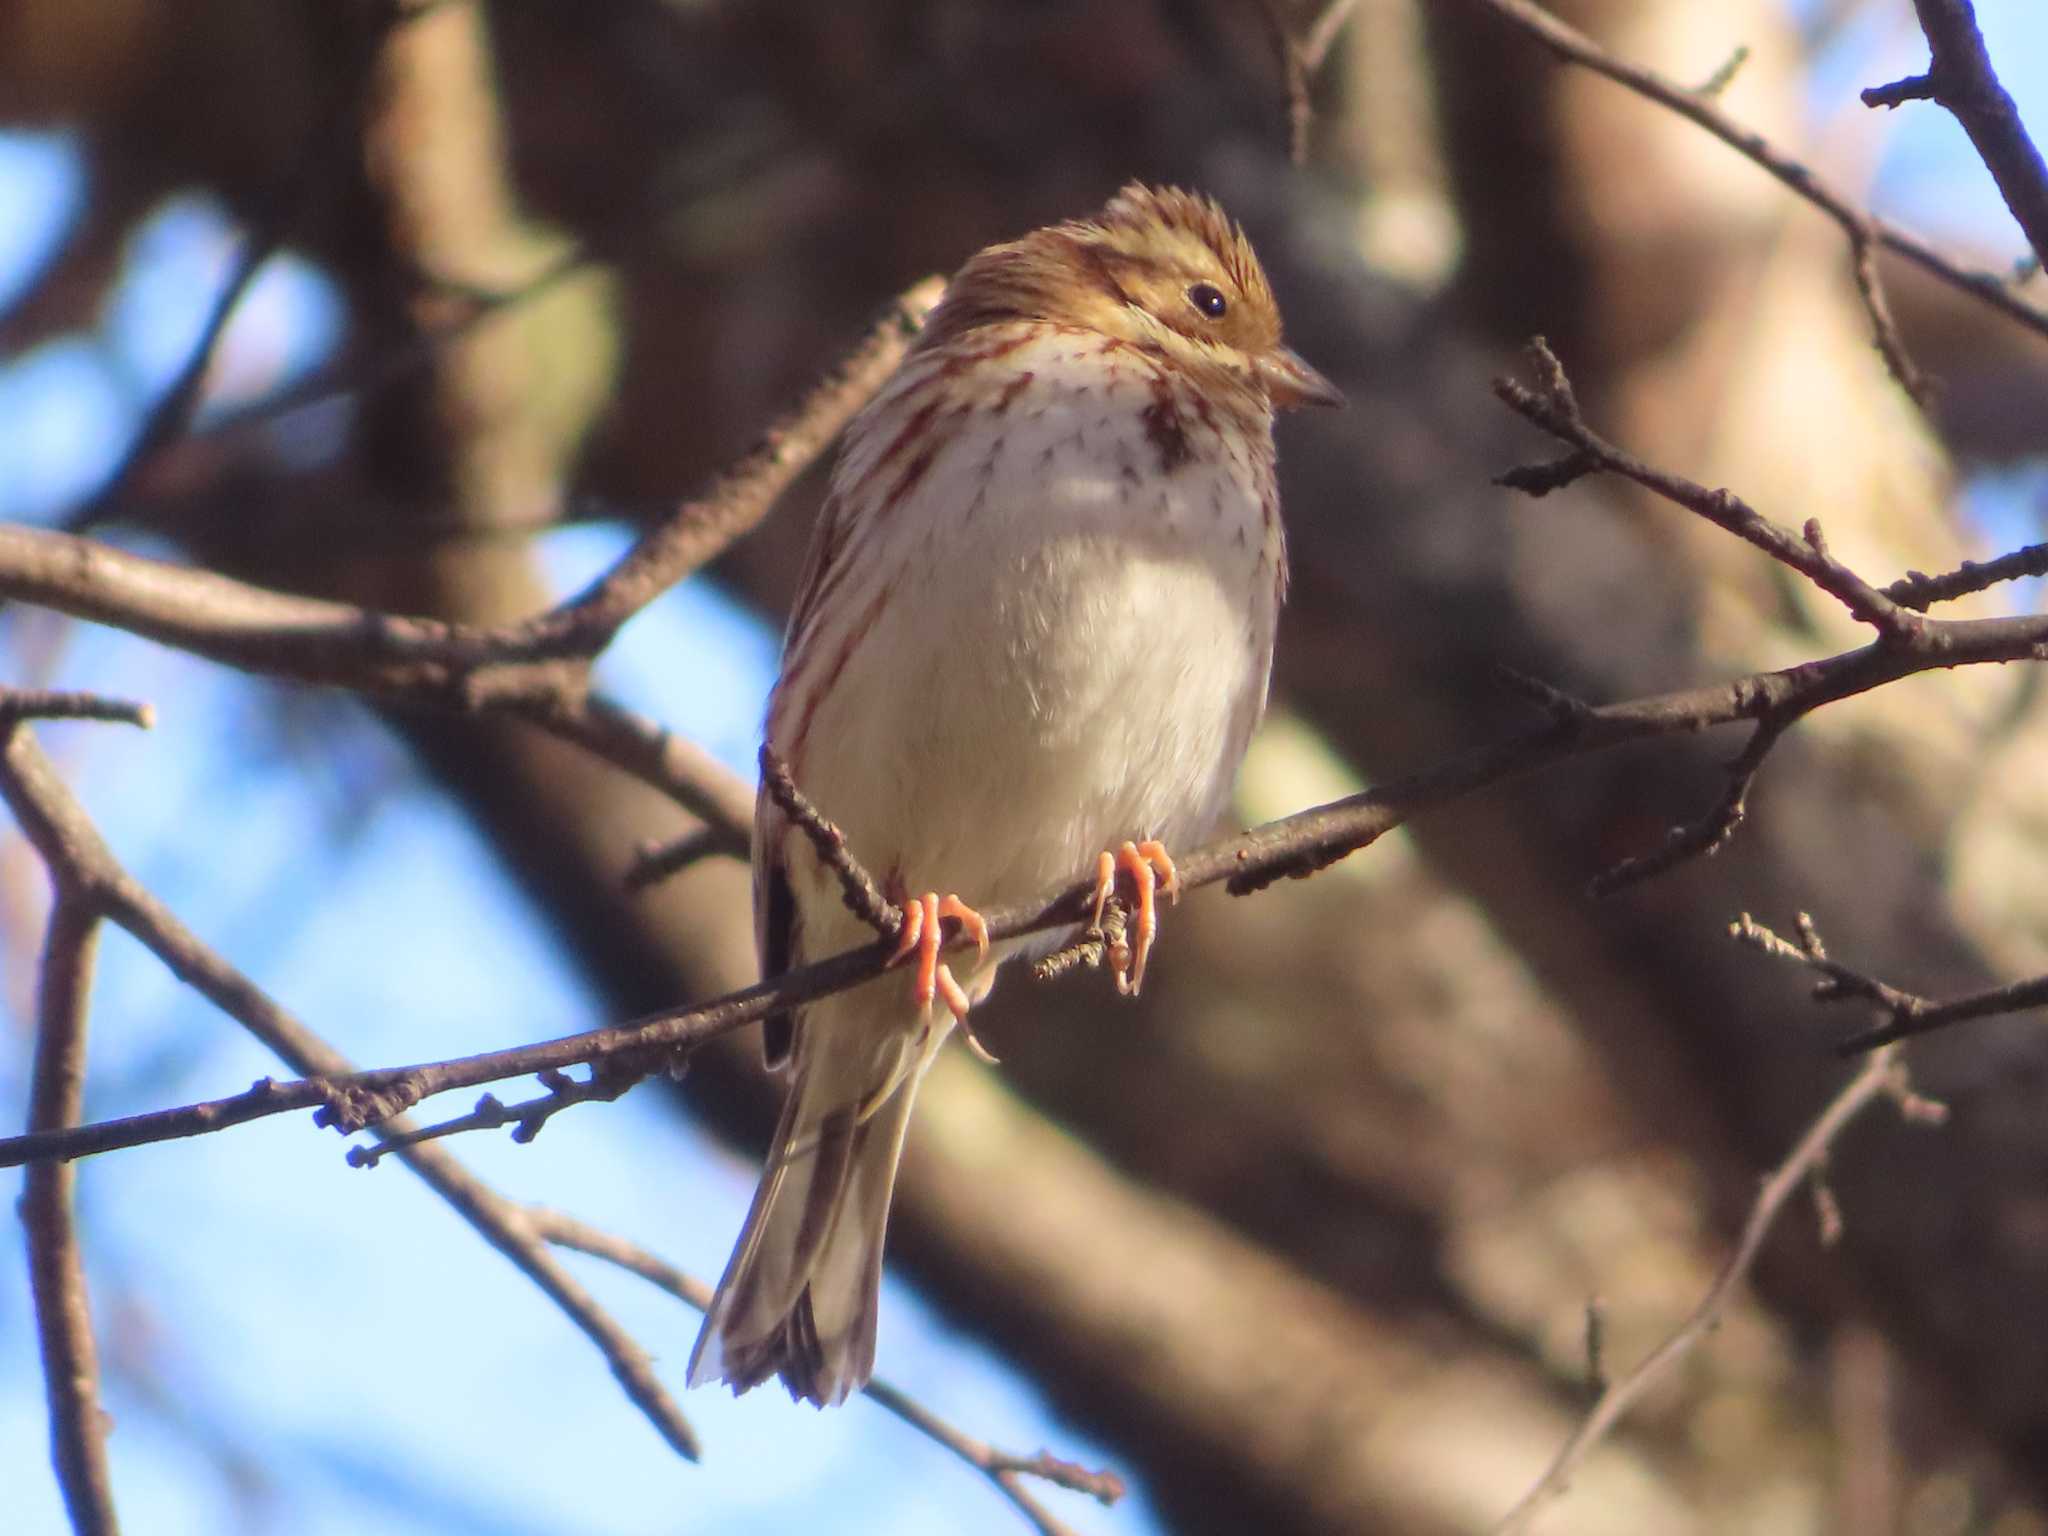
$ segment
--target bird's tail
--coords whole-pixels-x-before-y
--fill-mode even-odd
[[[951,1019],[895,1027],[876,1045],[874,993],[888,991],[900,1011],[900,993],[886,983],[830,998],[808,1009],[793,1082],[755,1199],[692,1352],[688,1385],[723,1379],[740,1393],[779,1373],[793,1397],[823,1406],[838,1403],[865,1384],[873,1370],[884,1231],[915,1091]]]

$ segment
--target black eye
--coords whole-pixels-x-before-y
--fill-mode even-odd
[[[1226,312],[1228,307],[1225,295],[1214,285],[1207,283],[1196,283],[1187,290],[1187,298],[1194,307],[1211,319],[1220,319]]]

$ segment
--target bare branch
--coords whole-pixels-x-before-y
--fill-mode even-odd
[[[601,694],[579,692],[567,697],[556,694],[518,703],[512,711],[547,732],[575,745],[659,790],[704,823],[701,829],[709,841],[706,851],[746,858],[751,840],[754,795],[744,781],[701,749],[648,717],[621,706]]]
[[[1526,355],[1538,381],[1534,390],[1506,377],[1494,380],[1494,393],[1516,413],[1577,451],[1560,461],[1508,471],[1497,482],[1540,497],[1586,474],[1603,471],[1620,475],[1711,522],[1783,563],[1841,602],[1857,620],[1869,624],[1887,641],[1910,643],[1924,624],[1918,615],[1898,605],[1828,553],[1818,519],[1808,519],[1799,535],[1771,521],[1727,489],[1712,489],[1646,464],[1604,440],[1585,423],[1561,364],[1541,336],[1530,341]]]
[[[352,1065],[207,947],[121,867],[25,727],[16,725],[6,748],[0,790],[60,888],[90,898],[92,913],[117,922],[160,958],[173,973],[234,1019],[294,1069],[315,1081],[348,1078]],[[677,1453],[694,1460],[699,1452],[693,1431],[655,1375],[648,1354],[604,1311],[526,1226],[520,1208],[497,1195],[438,1146],[405,1146],[395,1153],[484,1237],[542,1289],[602,1352],[625,1392]],[[25,1140],[64,1133],[63,1126],[34,1123]],[[403,1138],[412,1128],[400,1119],[385,1126],[386,1135]],[[254,1099],[286,1089],[263,1082],[244,1097]],[[46,985],[42,1000],[47,1010],[63,993]],[[59,1172],[59,1164],[44,1163],[32,1175]]]
[[[1893,1051],[1875,1053],[1826,1105],[1782,1163],[1765,1179],[1732,1251],[1701,1300],[1680,1325],[1631,1370],[1608,1386],[1542,1474],[1494,1529],[1501,1536],[1525,1532],[1544,1505],[1565,1492],[1576,1469],[1632,1407],[1715,1327],[1739,1286],[1744,1282],[1786,1202],[1813,1179],[1839,1135],[1869,1104],[1881,1098],[1898,1098],[1904,1090],[1904,1066]]]
[[[1914,571],[1883,589],[1886,595],[1902,607],[1924,612],[1936,603],[1954,600],[2004,582],[2048,576],[2048,543],[2037,543],[1985,562],[1965,561],[1954,571],[1931,577]]]
[[[1760,720],[1743,752],[1728,765],[1729,785],[1722,797],[1704,815],[1672,829],[1664,844],[1652,852],[1622,860],[1589,881],[1589,894],[1601,898],[1666,872],[1694,858],[1711,856],[1725,846],[1746,818],[1748,797],[1766,756],[1795,717],[1787,716]]]
[[[99,1371],[85,1274],[75,1225],[74,1196],[76,1170],[56,1163],[29,1168],[20,1203],[38,1339],[45,1379],[54,1467],[76,1536],[115,1536],[118,1527],[107,1457],[107,1417],[100,1401]],[[39,979],[37,1030],[28,1121],[31,1131],[57,1131],[78,1123],[82,1106],[90,991],[100,918],[91,900],[53,865],[50,872],[58,893],[48,921]],[[16,792],[11,763],[28,733],[13,726],[0,771],[0,788],[12,802]]]
[[[854,856],[840,827],[825,818],[797,787],[785,763],[772,747],[764,743],[759,754],[763,789],[808,838],[822,863],[838,877],[846,907],[886,938],[900,933],[904,917]]]
[[[727,849],[720,847],[721,839],[708,827],[699,827],[677,838],[645,841],[635,848],[633,859],[623,877],[623,885],[630,893],[646,890],[682,872],[704,859],[728,851],[744,858],[744,848]]]
[[[748,532],[895,370],[944,291],[943,281],[929,277],[900,295],[851,354],[702,497],[682,504],[671,516],[647,532],[614,565],[581,594],[551,612],[514,629],[514,650],[529,647],[537,654],[595,654],[633,615]]]
[[[1176,858],[1184,888],[1224,882],[1234,894],[1249,894],[1280,878],[1307,876],[1365,847],[1415,815],[1570,759],[1629,743],[1736,722],[1793,721],[1820,707],[1920,672],[1964,665],[2048,658],[2048,616],[1926,621],[1910,644],[1884,641],[1793,667],[1614,704],[1600,705],[1451,759],[1437,767],[1274,822]],[[383,1121],[433,1094],[631,1053],[687,1050],[748,1023],[881,974],[892,954],[889,940],[881,939],[714,1000],[554,1040],[452,1060],[357,1073],[333,1072],[288,1083],[261,1082],[240,1095],[47,1135],[0,1138],[0,1167],[46,1158],[68,1158],[206,1132],[271,1114],[317,1107],[321,1123],[349,1132]],[[982,912],[996,940],[1085,922],[1093,908],[1093,871],[1038,899]]]
[[[1301,48],[1304,65],[1311,74],[1319,71],[1355,8],[1356,0],[1327,0],[1320,13],[1314,17],[1303,37]]]
[[[15,526],[0,527],[0,594],[117,627],[253,672],[443,706],[534,708],[536,701],[580,699],[588,663],[632,616],[748,530],[900,361],[935,290],[928,282],[906,293],[836,374],[816,390],[705,497],[690,502],[645,535],[584,593],[538,616],[504,625],[480,626],[370,612],[339,602],[267,591],[223,576],[134,555],[74,536]]]
[[[284,185],[257,212],[244,232],[227,278],[209,306],[198,335],[181,366],[154,404],[101,490],[66,521],[72,531],[82,531],[112,518],[156,455],[187,432],[221,341],[251,284],[292,234],[314,195],[333,186],[332,168],[358,144],[353,128],[371,70],[391,31],[418,13],[417,9],[391,3],[368,6],[352,59],[348,62]]]
[[[578,1103],[615,1101],[648,1075],[644,1070],[625,1070],[623,1058],[612,1058],[580,1081],[558,1071],[539,1074],[546,1094],[507,1106],[493,1094],[484,1093],[471,1113],[386,1136],[373,1144],[350,1147],[346,1160],[352,1168],[373,1168],[386,1156],[412,1146],[468,1131],[511,1127],[513,1141],[529,1144],[555,1114]]]
[[[15,722],[30,719],[59,719],[90,720],[129,724],[144,729],[152,728],[155,722],[153,707],[147,703],[110,698],[86,692],[0,688],[0,733],[9,730]]]
[[[219,575],[134,555],[76,535],[0,525],[0,598],[15,598],[118,627],[247,671],[338,687],[432,707],[515,713],[642,778],[704,821],[728,848],[743,849],[751,832],[751,799],[723,769],[652,722],[591,692],[590,663],[631,617],[754,525],[900,361],[941,288],[931,279],[904,294],[845,362],[704,497],[686,504],[644,536],[584,593],[537,616],[505,625],[479,626],[371,612],[343,603],[273,592]]]
[[[1287,13],[1286,0],[1263,0],[1259,8],[1282,79],[1282,85],[1287,111],[1287,143],[1290,163],[1299,166],[1306,163],[1313,112],[1310,91],[1311,72],[1303,40],[1297,38]]]
[[[1990,307],[2038,335],[2048,338],[2048,316],[2010,292],[1993,274],[1967,271],[1916,235],[1863,209],[1856,201],[1816,173],[1725,113],[1710,97],[1642,67],[1620,59],[1531,0],[1471,0],[1536,40],[1559,59],[1588,69],[1688,119],[1763,169],[1788,189],[1832,218],[1850,241],[1858,285],[1870,315],[1875,338],[1894,373],[1911,392],[1917,381],[1882,296],[1868,248],[1880,246],[1915,264],[1949,286]]]
[[[1837,1048],[1842,1055],[1855,1055],[1965,1021],[2048,1006],[2048,975],[1984,989],[1942,1003],[1901,989],[1828,958],[1807,913],[1798,915],[1803,944],[1794,948],[1744,913],[1732,929],[1737,937],[1771,954],[1810,967],[1822,976],[1811,994],[1819,1004],[1861,1000],[1876,1005],[1883,1021],[1842,1041]]]
[[[1092,1496],[1106,1506],[1114,1504],[1126,1492],[1122,1481],[1113,1471],[1089,1469],[1042,1451],[1029,1458],[1003,1452],[955,1428],[898,1387],[877,1378],[862,1388],[862,1394],[980,1471],[1027,1517],[1043,1536],[1069,1536],[1069,1528],[1052,1516],[1020,1484],[1025,1475]],[[709,1307],[712,1288],[637,1245],[554,1210],[530,1206],[525,1213],[534,1230],[551,1243],[605,1260],[642,1277],[701,1313]]]
[[[1964,129],[2033,250],[2036,260],[2048,265],[2048,165],[2026,131],[2013,100],[1998,79],[1969,0],[1914,0],[1917,18],[1930,46],[1931,59],[1927,73],[1862,91],[1865,106],[1895,108],[1910,100],[1930,100],[1948,111]]]

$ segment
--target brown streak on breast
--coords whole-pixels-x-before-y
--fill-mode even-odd
[[[945,356],[938,369],[938,376],[948,378],[1015,351],[1033,339],[1030,331],[1021,331],[975,345],[948,346],[945,350]]]
[[[1017,374],[1000,390],[992,403],[991,409],[996,414],[1003,414],[1030,385],[1034,381],[1035,375],[1032,371],[1027,370]]]
[[[1159,454],[1161,470],[1169,475],[1187,463],[1192,455],[1187,430],[1170,383],[1162,377],[1155,376],[1152,382],[1153,401],[1141,413],[1141,420],[1148,440]]]
[[[927,446],[906,465],[885,502],[884,506],[899,506],[911,491],[930,469],[936,454],[936,446]]]
[[[818,707],[831,692],[860,643],[871,633],[893,593],[893,580],[881,584],[875,595],[850,628],[821,678],[805,691],[803,706],[785,755],[794,773],[800,772],[804,750]],[[799,668],[803,660],[801,655],[785,673],[785,685],[799,685]]]

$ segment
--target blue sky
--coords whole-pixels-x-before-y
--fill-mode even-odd
[[[159,1536],[230,1532],[782,1532],[946,1532],[1024,1528],[973,1474],[864,1403],[823,1415],[767,1393],[686,1397],[708,1452],[701,1468],[679,1463],[619,1396],[600,1359],[536,1292],[395,1164],[367,1173],[346,1168],[338,1141],[295,1116],[84,1165],[80,1196],[108,1376],[117,1490],[135,1528]],[[16,610],[0,615],[0,655],[9,681],[87,687],[155,701],[157,730],[56,725],[43,736],[117,851],[206,938],[364,1063],[413,1060],[561,1033],[600,1022],[595,1002],[476,838],[365,713],[345,700],[277,690],[125,637]],[[0,520],[47,521],[92,493],[185,353],[232,259],[234,235],[213,203],[184,196],[146,221],[97,326],[0,362]],[[647,1092],[562,1116],[532,1148],[473,1134],[457,1150],[508,1195],[560,1206],[714,1275],[743,1215],[755,1170],[708,1145]],[[123,938],[109,938],[96,998],[89,1113],[97,1118],[235,1090],[276,1065]],[[754,619],[694,582],[630,627],[605,667],[617,691],[748,772],[776,642]],[[1019,1379],[892,1282],[885,1296],[881,1367],[984,1439],[1112,1464]],[[1883,209],[1946,238],[2017,255],[2021,243],[1952,122],[1925,106],[1890,115],[1874,196]],[[209,408],[253,398],[317,364],[348,322],[320,273],[288,254],[269,263],[232,326]],[[0,1265],[0,1476],[12,1532],[61,1532],[23,1274]],[[63,134],[0,134],[0,308],[57,252],[88,190]],[[2048,130],[2048,30],[2035,0],[1985,0],[1978,10],[2009,84],[2036,130]],[[593,1264],[578,1267],[679,1381],[696,1320],[647,1286]],[[25,955],[0,951],[0,1125],[20,1124],[26,1083]],[[1978,481],[1968,504],[1999,539],[2037,538],[2045,486],[2039,462]],[[1917,67],[1910,30],[1859,25],[1823,77],[1832,92]],[[40,875],[11,833],[0,833],[0,934],[32,932]],[[621,534],[597,527],[552,536],[547,554],[565,590],[617,549]],[[1158,1528],[1142,1489],[1113,1513],[1049,1490],[1081,1529],[1109,1536]],[[1840,94],[1815,103],[1816,121],[1839,119]]]

